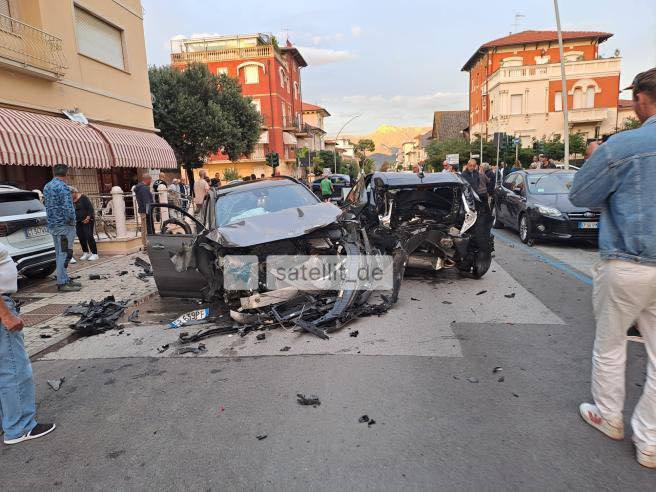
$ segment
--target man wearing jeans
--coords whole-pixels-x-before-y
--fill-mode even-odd
[[[597,325],[592,364],[592,395],[595,403],[581,403],[579,411],[586,422],[611,438],[620,440],[624,437],[623,410],[625,393],[626,339],[627,329],[636,321],[644,338],[648,360],[646,381],[642,395],[634,411],[631,422],[637,461],[645,467],[656,468],[656,208],[652,202],[656,185],[656,67],[636,76],[632,85],[634,109],[643,126],[637,129],[618,133],[602,145],[592,144],[588,151],[590,158],[575,176],[569,199],[575,205],[585,207],[602,207],[599,242],[601,261],[596,267],[594,278],[593,305]]]
[[[69,167],[63,164],[56,164],[53,171],[54,177],[44,188],[44,196],[47,218],[48,229],[53,237],[56,256],[56,273],[58,290],[64,292],[73,292],[81,290],[81,284],[72,281],[67,274],[66,269],[73,255],[74,240],[76,233],[75,229],[76,217],[70,189],[64,181]]]
[[[6,248],[0,242],[0,414],[5,444],[14,444],[44,436],[55,429],[55,424],[38,424],[35,419],[36,407],[31,365],[25,349],[22,330],[24,322],[18,317],[16,305],[9,295],[17,291],[17,272],[16,267]]]

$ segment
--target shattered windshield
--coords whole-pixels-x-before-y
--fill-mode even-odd
[[[528,180],[530,193],[535,194],[568,194],[573,182],[575,173],[552,173],[550,174],[545,174],[529,175]]]
[[[287,209],[317,204],[318,202],[312,193],[301,185],[294,183],[286,185],[279,185],[263,188],[247,189],[243,191],[237,190],[228,193],[220,197],[216,203],[216,223],[217,227],[225,226],[247,218],[278,212]]]

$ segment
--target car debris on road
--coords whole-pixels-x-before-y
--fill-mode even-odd
[[[124,312],[127,306],[127,301],[116,301],[114,296],[107,296],[101,301],[91,300],[87,302],[82,302],[69,307],[65,310],[64,315],[81,315],[80,319],[75,323],[70,326],[79,335],[86,336],[95,335],[118,327],[117,322]]]
[[[297,401],[300,405],[307,406],[312,406],[316,407],[322,404],[318,396],[314,395],[308,395],[307,397],[303,394],[298,393],[300,394],[297,394]]]

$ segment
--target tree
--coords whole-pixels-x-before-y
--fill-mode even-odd
[[[442,141],[431,141],[426,149],[427,155],[426,164],[436,171],[440,171],[442,168],[442,164],[445,159],[447,154],[459,154],[460,164],[464,164],[468,160],[472,150],[473,144],[466,140],[457,138],[459,139],[450,139]]]
[[[623,121],[623,125],[620,131],[630,130],[638,128],[642,125],[640,121],[637,118],[633,117],[628,117]]]
[[[228,182],[239,179],[240,177],[238,172],[236,168],[228,168],[224,170],[224,179],[227,183]]]
[[[217,76],[212,74],[204,64],[191,64],[182,71],[168,66],[148,68],[153,105],[154,125],[161,130],[161,135],[173,148],[179,165],[186,169],[190,184],[193,184],[193,169],[201,167],[208,157],[220,151],[226,154],[233,162],[245,154],[252,152],[260,134],[261,117],[248,98],[241,95],[241,88],[236,80],[223,75]]]

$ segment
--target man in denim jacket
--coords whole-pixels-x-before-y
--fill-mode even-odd
[[[622,414],[625,394],[626,332],[636,321],[645,341],[648,357],[647,378],[642,396],[636,407],[631,420],[637,460],[644,466],[656,469],[656,164],[656,67],[636,76],[632,85],[634,109],[642,124],[641,128],[616,134],[602,145],[592,144],[588,150],[590,157],[575,177],[569,198],[574,205],[588,207],[602,207],[599,242],[601,261],[595,268],[593,302],[597,327],[593,352],[592,389],[594,404],[582,403],[580,413],[585,421],[611,438],[622,439],[624,434]]]

